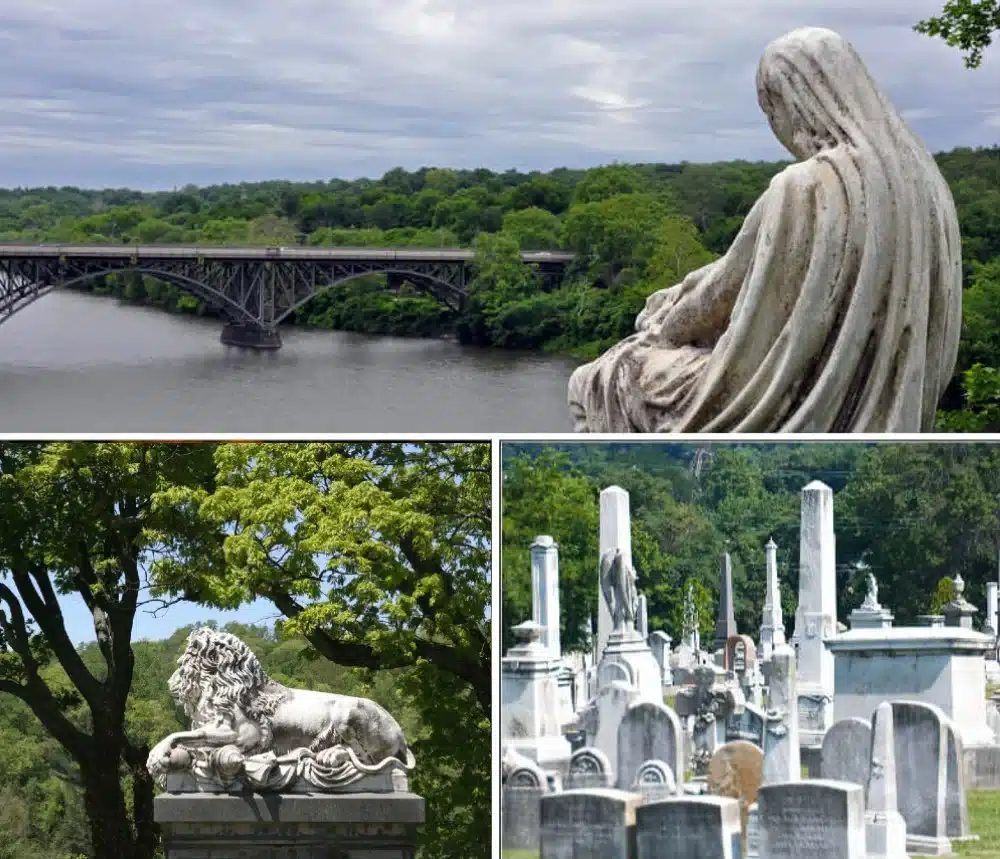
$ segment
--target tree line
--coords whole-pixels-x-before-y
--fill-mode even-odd
[[[420,856],[456,859],[486,856],[489,848],[491,671],[489,634],[491,487],[490,444],[272,443],[185,443],[3,442],[0,446],[0,849],[0,857],[150,859],[160,851],[153,811],[154,786],[145,766],[151,745],[179,726],[165,683],[184,644],[185,629],[163,642],[134,642],[139,614],[189,601],[211,609],[233,609],[257,599],[270,600],[280,618],[273,630],[234,629],[286,685],[370,695],[400,717],[418,763],[410,785],[427,799],[427,821],[420,834]],[[93,642],[79,647],[71,640],[62,611],[66,597],[82,601],[93,621]]]
[[[666,631],[677,643],[682,633],[682,605],[687,585],[693,584],[703,642],[713,636],[723,553],[732,558],[736,619],[740,632],[757,637],[765,593],[765,543],[775,539],[786,633],[792,635],[797,600],[801,488],[818,479],[834,490],[838,616],[843,623],[864,598],[868,569],[877,577],[880,602],[895,613],[895,625],[914,625],[918,615],[935,612],[951,598],[951,577],[961,574],[966,583],[966,597],[981,609],[976,624],[984,623],[986,582],[996,581],[1000,531],[1000,446],[988,444],[723,444],[719,443],[547,445],[511,444],[503,445],[502,618],[505,647],[511,646],[510,626],[531,617],[530,545],[537,534],[551,535],[559,546],[561,637],[564,649],[588,649],[589,629],[598,607],[599,491],[614,484],[630,492],[633,557],[640,591],[646,595],[650,628]]]
[[[456,314],[409,283],[396,294],[387,291],[384,276],[370,275],[334,286],[299,311],[292,324],[373,334],[458,338],[462,342],[502,348],[542,350],[591,358],[630,333],[647,296],[724,253],[751,206],[786,163],[734,162],[711,164],[614,164],[590,169],[541,172],[394,168],[377,180],[245,183],[150,193],[121,189],[92,191],[70,188],[0,190],[0,242],[245,244],[273,246],[468,246],[477,250],[465,308]],[[962,232],[966,292],[961,354],[954,382],[942,402],[942,429],[958,431],[1000,428],[1000,158],[1000,147],[955,150],[935,156],[955,196]],[[202,314],[212,309],[174,286],[137,272],[101,276],[81,288],[175,311]],[[519,258],[519,251],[565,249],[579,256],[562,284],[553,289]]]

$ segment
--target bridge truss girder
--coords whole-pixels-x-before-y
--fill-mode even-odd
[[[466,295],[466,261],[336,260],[283,260],[279,261],[169,258],[157,259],[145,255],[141,258],[107,259],[78,257],[48,258],[7,258],[0,260],[0,322],[56,287],[69,286],[111,273],[138,272],[170,283],[204,301],[222,314],[226,320],[237,325],[272,332],[283,321],[317,295],[336,285],[365,275],[380,274],[407,281],[455,311],[462,309]]]

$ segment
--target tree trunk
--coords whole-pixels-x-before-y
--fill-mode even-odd
[[[131,824],[128,816],[120,778],[118,759],[113,750],[102,749],[98,746],[99,754],[103,754],[103,758],[81,767],[85,809],[89,820],[93,854],[96,859],[139,859],[135,846]]]
[[[135,831],[135,859],[152,859],[158,843],[158,827],[153,820],[153,811],[154,783],[146,767],[146,763],[150,749],[145,745],[134,748],[130,743],[125,754],[132,778],[132,802]]]

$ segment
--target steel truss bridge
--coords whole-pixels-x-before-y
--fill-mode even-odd
[[[137,272],[167,282],[205,302],[224,319],[222,342],[231,345],[275,349],[281,346],[278,326],[317,295],[333,286],[365,275],[384,274],[390,290],[407,282],[456,311],[461,310],[467,296],[466,286],[474,251],[469,249],[254,247],[143,246],[119,245],[6,245],[0,245],[0,323],[55,288],[75,285],[110,273]],[[538,251],[521,253],[523,262],[534,265],[545,282],[558,282],[573,259],[572,253]]]

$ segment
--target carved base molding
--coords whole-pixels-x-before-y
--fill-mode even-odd
[[[165,859],[338,859],[364,859],[376,855],[381,859],[414,859],[416,828],[424,819],[424,799],[414,794],[356,794],[339,796],[327,794],[251,794],[240,796],[197,793],[160,795],[154,801],[154,818],[160,825]]]

